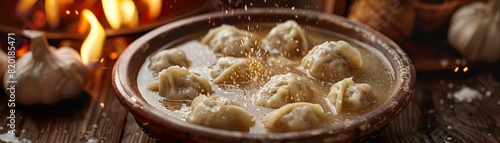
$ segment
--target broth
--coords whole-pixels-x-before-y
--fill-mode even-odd
[[[312,80],[317,91],[314,96],[315,98],[308,102],[320,104],[323,108],[329,119],[323,126],[329,126],[335,124],[340,124],[346,121],[354,119],[370,111],[388,99],[392,93],[395,79],[393,72],[386,63],[383,62],[380,58],[382,54],[376,50],[372,49],[358,41],[335,33],[309,27],[303,27],[312,43],[311,45],[317,45],[327,41],[332,41],[343,40],[349,43],[358,50],[361,54],[363,62],[363,66],[359,73],[352,78],[357,83],[367,83],[371,85],[374,93],[377,98],[372,106],[365,110],[357,111],[346,111],[342,114],[335,116],[333,115],[323,99],[330,92],[330,87],[334,83],[328,83],[315,80]],[[264,134],[268,132],[260,121],[264,116],[275,109],[254,105],[252,101],[252,96],[264,83],[233,85],[234,84],[218,85],[211,83],[214,94],[229,98],[237,101],[248,113],[254,117],[255,125],[251,127],[249,133],[260,134]],[[184,51],[188,59],[192,61],[192,65],[188,69],[192,72],[197,73],[211,82],[213,79],[208,72],[207,67],[214,65],[217,61],[218,56],[211,51],[210,47],[199,43],[200,39],[207,32],[193,34],[172,42],[159,49],[162,50],[169,48],[179,48]],[[165,116],[171,116],[185,122],[185,118],[190,110],[190,103],[186,103],[176,104],[180,107],[174,110],[168,109],[163,105],[167,104],[171,106],[175,104],[165,103],[159,93],[148,90],[146,86],[155,80],[152,71],[148,70],[148,66],[150,62],[148,58],[143,64],[138,74],[137,81],[139,91],[144,99],[156,108],[166,113]],[[306,75],[301,70],[293,67],[300,65],[300,58],[292,61],[291,67],[277,68],[274,66],[266,66],[276,71],[273,74],[292,72],[301,75]],[[274,24],[256,26],[258,30],[252,31],[263,37],[264,37],[274,25]]]

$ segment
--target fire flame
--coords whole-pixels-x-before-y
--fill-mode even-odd
[[[132,0],[122,0],[120,3],[122,17],[122,26],[131,27],[136,27],[139,23],[137,8]]]
[[[105,16],[112,29],[119,29],[122,27],[134,27],[138,25],[139,24],[137,8],[132,0],[102,0],[102,4]]]
[[[94,14],[89,10],[85,9],[81,12],[83,20],[89,23],[90,25],[90,31],[83,43],[80,50],[82,61],[85,65],[89,65],[89,63],[92,63],[99,60],[101,56],[103,46],[105,38],[105,31]],[[106,1],[108,0],[103,0]]]
[[[22,16],[26,14],[26,12],[34,6],[37,1],[38,0],[20,0],[17,5],[16,8],[16,13],[18,16]]]
[[[146,19],[147,21],[155,19],[160,15],[162,7],[162,0],[139,0],[138,5],[145,13],[146,14],[142,14],[141,17],[142,18]]]
[[[47,21],[50,27],[53,28],[57,28],[57,27],[59,24],[60,19],[59,10],[59,5],[57,0],[45,0],[45,10]]]
[[[118,0],[102,0],[102,5],[105,15],[106,18],[112,29],[119,29],[120,27],[121,22],[119,14],[120,11],[118,5]]]

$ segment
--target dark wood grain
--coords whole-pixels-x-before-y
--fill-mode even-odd
[[[154,140],[146,135],[136,123],[134,118],[130,112],[127,116],[127,119],[126,124],[123,130],[123,133],[121,143],[153,143],[154,141]]]
[[[383,135],[382,140],[389,142],[399,142],[403,143],[418,142],[453,142],[466,143],[470,142],[481,143],[495,143],[500,142],[500,64],[493,64],[493,68],[471,71],[464,73],[463,71],[459,72],[450,71],[438,72],[422,72],[418,74],[419,80],[417,86],[414,106],[410,106],[395,120],[390,124]],[[481,94],[481,98],[472,100],[471,102],[457,100],[452,96],[465,86],[477,91]]]

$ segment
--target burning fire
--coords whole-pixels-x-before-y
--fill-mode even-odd
[[[115,30],[122,28],[132,28],[139,25],[139,9],[142,11],[141,16],[146,20],[151,20],[155,19],[160,15],[162,7],[162,0],[101,0],[103,9],[104,15],[111,28]],[[82,45],[80,51],[82,62],[87,65],[98,61],[101,57],[103,45],[106,37],[105,30],[92,11],[84,9],[80,11],[75,10],[76,15],[81,14],[81,17],[77,27],[76,31],[81,34],[89,32]],[[61,17],[65,12],[68,16],[71,12],[67,7],[74,4],[75,0],[44,0],[45,11],[44,24],[47,23],[50,28],[58,28]],[[16,15],[23,16],[34,7],[38,0],[19,0],[16,7]],[[85,8],[90,8],[95,4],[97,0],[86,0],[79,4]]]
[[[102,49],[106,35],[104,29],[101,25],[96,17],[90,10],[86,9],[85,9],[81,12],[82,16],[82,20],[87,22],[90,26],[90,31],[84,41],[82,45],[80,50],[82,61],[85,65],[89,65],[89,63],[93,63],[94,62],[99,61],[100,57],[101,57]]]
[[[16,8],[16,13],[18,16],[22,16],[26,14],[27,11],[33,7],[37,1],[38,0],[20,0],[17,5]]]
[[[162,7],[162,0],[139,0],[138,3],[138,8],[140,9],[144,9],[145,14],[140,15],[147,21],[149,21],[155,19],[160,15]]]
[[[112,29],[119,29],[122,27],[134,27],[138,25],[139,23],[138,14],[137,9],[134,2],[131,0],[102,0],[102,4],[105,16]]]
[[[59,6],[57,1],[55,0],[45,0],[45,10],[47,21],[50,27],[53,28],[57,28],[57,27],[59,24],[60,17],[59,14]]]

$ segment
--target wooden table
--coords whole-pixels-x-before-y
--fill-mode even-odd
[[[434,72],[419,72],[416,90],[416,95],[414,101],[400,117],[393,121],[379,137],[372,142],[500,142],[500,64],[492,64],[491,68],[475,69],[470,69],[465,73],[461,68],[457,73],[452,70]],[[87,142],[112,143],[116,142],[133,143],[148,143],[154,141],[141,131],[135,122],[133,116],[126,111],[115,97],[111,84],[111,72],[116,59],[111,53],[120,53],[131,40],[119,37],[107,40],[103,60],[92,73],[83,93],[79,98],[68,100],[49,106],[38,105],[29,107],[18,105],[15,109],[15,127],[17,140],[21,142],[59,143],[74,142]],[[452,95],[464,85],[476,89],[482,94],[481,99],[477,99],[470,102],[457,102]],[[0,110],[0,136],[6,136],[6,132],[10,129],[7,125],[10,108],[6,106],[8,97],[1,91]]]

